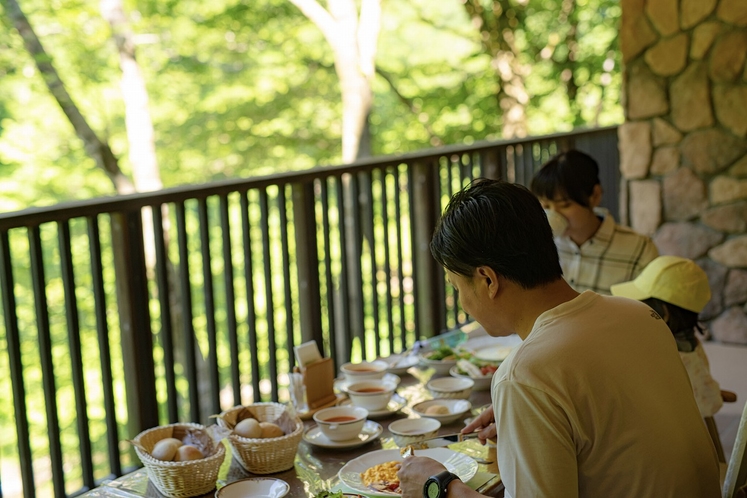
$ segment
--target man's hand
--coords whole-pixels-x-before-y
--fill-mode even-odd
[[[497,432],[495,422],[494,412],[492,404],[487,408],[460,432],[465,433],[471,433],[479,430],[478,438],[483,445],[484,445],[487,439],[495,439]]]
[[[411,456],[404,459],[398,474],[402,491],[402,498],[422,498],[424,485],[428,477],[437,474],[447,469],[442,464],[430,458],[426,457]]]

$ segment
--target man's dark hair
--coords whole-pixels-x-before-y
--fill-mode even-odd
[[[561,278],[562,271],[552,233],[545,214],[537,198],[526,187],[497,180],[477,179],[465,189],[453,195],[436,227],[430,246],[433,257],[445,268],[457,274],[471,277],[478,266],[488,266],[498,274],[528,289],[547,284]]]
[[[570,150],[555,156],[545,163],[535,175],[531,183],[531,191],[538,197],[553,200],[558,198],[571,200],[585,207],[589,207],[589,198],[592,194],[595,185],[600,184],[598,165],[594,159],[586,154],[577,150]]]

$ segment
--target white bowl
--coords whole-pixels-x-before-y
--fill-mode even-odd
[[[466,399],[470,396],[472,389],[475,384],[473,380],[467,377],[447,377],[430,380],[426,385],[431,394],[435,398],[449,398]]]
[[[366,380],[381,379],[385,374],[390,364],[380,360],[377,360],[372,362],[346,363],[341,366],[340,369],[348,383],[356,382]]]
[[[376,411],[385,409],[397,386],[394,382],[390,382],[379,380],[370,380],[366,381],[351,383],[346,387],[346,391],[353,405],[362,407],[370,411]]]
[[[394,421],[390,423],[388,429],[397,445],[401,447],[435,437],[438,431],[441,426],[441,422],[432,418],[418,418],[414,419],[402,419]]]
[[[291,487],[284,481],[274,478],[249,478],[230,483],[215,492],[215,498],[243,498],[247,497],[268,498],[280,498],[286,496]]]
[[[356,438],[360,433],[368,416],[368,412],[365,408],[350,406],[344,407],[333,407],[320,410],[313,414],[313,418],[324,435],[331,441],[347,441]]]
[[[425,417],[432,418],[438,421],[442,424],[448,424],[455,421],[460,417],[470,410],[472,405],[469,401],[461,399],[435,399],[433,400],[424,401],[413,406],[412,409],[414,413],[421,417]],[[441,415],[437,414],[430,414],[426,413],[427,409],[435,405],[440,405],[445,406],[450,413]]]
[[[434,369],[437,375],[448,375],[449,371],[452,367],[456,365],[457,361],[456,359],[452,360],[432,360],[427,357],[433,352],[428,353],[424,353],[420,355],[420,359],[421,363],[426,367]]]
[[[458,366],[455,366],[450,369],[450,376],[457,378],[471,379],[474,383],[473,390],[478,391],[486,390],[490,389],[491,384],[494,372],[490,374],[479,377],[473,377],[460,373]]]

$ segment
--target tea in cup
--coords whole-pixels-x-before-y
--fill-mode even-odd
[[[346,391],[353,405],[365,408],[370,411],[376,411],[385,409],[397,386],[394,382],[378,380],[370,380],[368,381],[356,382],[347,386]]]
[[[367,380],[381,379],[385,374],[389,364],[381,360],[377,360],[372,362],[348,363],[343,364],[340,368],[341,371],[344,375],[347,382],[349,383]]]
[[[368,416],[368,412],[365,408],[352,406],[346,407],[333,407],[320,410],[314,413],[313,418],[324,435],[331,441],[347,441],[356,438],[360,433]]]

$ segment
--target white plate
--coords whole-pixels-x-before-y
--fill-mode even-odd
[[[419,358],[415,355],[410,355],[403,357],[397,353],[385,358],[381,358],[382,360],[387,362],[390,366],[387,368],[387,372],[398,375],[405,374],[409,368],[416,366],[419,362]]]
[[[358,382],[360,381],[349,382],[343,378],[335,379],[333,386],[335,390],[343,393],[347,391],[347,386],[354,383]],[[401,381],[399,376],[390,373],[386,373],[381,380],[395,383],[397,386]]]
[[[369,419],[382,418],[389,416],[397,412],[407,404],[407,400],[395,392],[385,409],[373,411],[369,410],[368,417]],[[348,406],[352,405],[352,401],[349,398],[340,403],[340,406]]]
[[[230,483],[215,492],[215,498],[243,498],[248,496],[262,498],[280,498],[285,496],[289,491],[290,488],[287,482],[274,478],[249,478]]]
[[[518,335],[514,334],[503,337],[496,337],[488,336],[471,339],[462,344],[463,348],[471,351],[474,356],[485,361],[501,361],[505,359],[513,348],[521,344],[522,340]]]
[[[383,430],[381,425],[368,419],[365,423],[361,432],[355,439],[344,441],[333,441],[329,439],[322,433],[320,428],[316,426],[306,431],[303,435],[303,439],[310,444],[323,448],[348,449],[358,447],[375,440],[380,436]]]
[[[399,494],[374,490],[366,486],[361,479],[361,473],[375,465],[391,461],[403,461],[399,448],[389,450],[379,450],[370,452],[352,460],[340,469],[338,476],[343,484],[356,491],[369,496],[400,496]],[[429,457],[441,463],[451,472],[455,473],[463,482],[467,482],[476,474],[478,467],[477,462],[468,456],[446,448],[435,448],[423,450],[416,450],[416,455]]]

